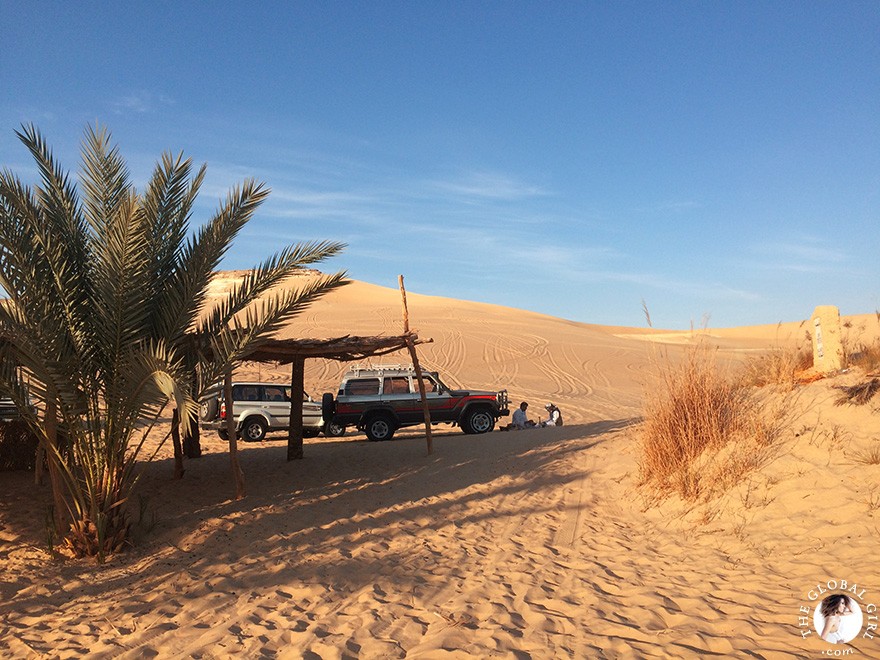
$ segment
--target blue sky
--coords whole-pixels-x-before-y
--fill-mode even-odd
[[[819,304],[837,304],[845,315],[880,309],[880,263],[877,258],[880,204],[880,2],[455,2],[65,3],[1,1],[0,164],[30,178],[34,170],[13,132],[23,121],[36,124],[68,168],[75,171],[83,128],[96,121],[108,126],[140,185],[162,151],[181,151],[209,168],[196,221],[206,219],[229,188],[249,176],[265,181],[274,192],[239,239],[223,267],[247,269],[286,243],[320,239],[343,240],[349,247],[323,269],[345,269],[356,279],[394,288],[403,273],[409,291],[506,305],[589,323],[644,326],[643,299],[657,328],[723,327],[804,319]]]

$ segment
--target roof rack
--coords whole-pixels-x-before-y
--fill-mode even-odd
[[[410,364],[373,364],[369,363],[363,364],[358,363],[349,367],[349,374],[357,375],[364,371],[406,371],[410,372],[414,371],[414,367]]]

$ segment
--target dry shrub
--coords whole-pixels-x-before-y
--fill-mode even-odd
[[[861,344],[853,351],[848,356],[848,365],[858,367],[869,373],[877,372],[880,368],[880,342],[876,341],[870,344]]]
[[[675,492],[689,501],[707,500],[733,486],[769,458],[771,448],[779,436],[782,424],[781,415],[770,409],[770,405],[755,389],[744,386],[741,379],[718,367],[714,354],[709,349],[698,347],[690,350],[680,364],[660,363],[660,383],[647,395],[641,432],[640,481],[660,496]]]
[[[880,444],[875,443],[866,449],[853,451],[850,457],[857,463],[867,465],[880,465]]]
[[[743,375],[743,385],[761,386],[772,385],[782,385],[792,389],[799,383],[799,374],[812,367],[813,361],[811,349],[803,348],[776,349],[756,357],[750,358],[745,364]]]

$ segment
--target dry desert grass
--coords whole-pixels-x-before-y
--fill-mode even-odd
[[[660,358],[656,359],[657,378],[646,391],[644,421],[641,427],[639,472],[641,483],[661,496],[674,492],[689,501],[706,500],[725,492],[770,459],[787,421],[783,408],[747,384],[731,364],[723,367],[718,362],[715,349],[702,342],[688,349],[680,362],[674,363]],[[749,380],[759,380],[763,383],[782,381],[793,387],[789,369],[780,369],[782,351],[774,351],[756,361],[749,361]],[[770,372],[758,373],[755,364]]]

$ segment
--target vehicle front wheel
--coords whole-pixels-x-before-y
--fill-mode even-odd
[[[347,428],[343,425],[330,421],[325,424],[324,431],[324,435],[328,437],[340,437],[344,436]]]
[[[242,438],[248,442],[257,442],[264,439],[267,431],[267,424],[261,417],[252,417],[247,419],[246,419],[242,429]]]
[[[390,415],[384,414],[379,414],[372,417],[368,420],[365,426],[365,433],[370,441],[383,441],[391,439],[396,429],[394,421]]]
[[[468,434],[480,434],[492,431],[495,425],[495,418],[490,410],[486,408],[476,408],[467,412],[461,423],[462,431]]]

